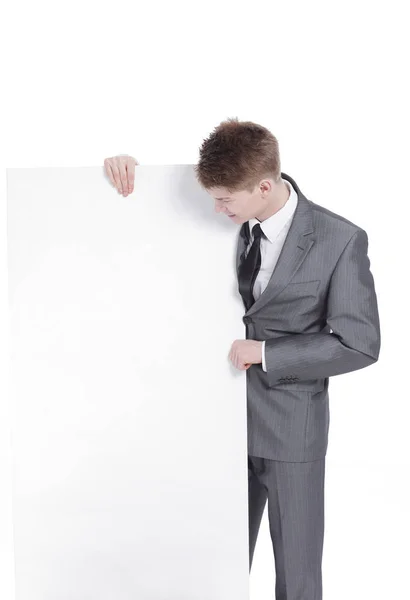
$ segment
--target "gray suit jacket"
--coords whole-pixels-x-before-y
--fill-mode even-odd
[[[265,351],[267,373],[263,371],[262,364],[252,365],[246,372],[247,394],[248,454],[277,460],[301,462],[322,459],[327,452],[329,421],[329,377],[365,368],[378,360],[381,343],[380,325],[376,293],[367,253],[368,239],[366,231],[345,218],[307,199],[291,176],[281,173],[283,179],[289,180],[298,194],[298,202],[291,225],[276,266],[265,290],[243,317],[247,339],[266,340]],[[239,231],[236,259],[237,270],[246,245],[246,234],[249,228],[246,222]]]

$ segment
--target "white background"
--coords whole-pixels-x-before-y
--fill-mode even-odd
[[[4,20],[5,92],[2,96],[2,212],[5,217],[5,167],[102,165],[105,157],[129,152],[143,164],[189,164],[197,161],[199,144],[220,121],[232,115],[266,125],[279,139],[283,170],[294,178],[306,196],[362,226],[369,234],[369,254],[378,294],[382,332],[382,348],[379,362],[364,370],[330,380],[331,423],[326,475],[326,524],[323,566],[324,600],[403,597],[408,589],[407,576],[408,541],[410,533],[410,472],[407,313],[408,229],[409,103],[406,57],[409,51],[405,2],[270,2],[144,3],[134,2],[100,3],[83,1],[79,3],[44,2],[11,4]],[[1,597],[10,600],[12,587],[11,522],[7,372],[3,368],[0,411],[1,443],[0,537]],[[251,574],[251,600],[267,600],[273,596],[274,564],[265,512]],[[2,326],[7,332],[6,221],[2,219]],[[7,360],[7,335],[0,335],[3,366]]]

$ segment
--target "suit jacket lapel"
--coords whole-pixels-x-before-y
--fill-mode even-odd
[[[298,195],[298,203],[293,217],[292,222],[276,265],[266,288],[259,297],[245,314],[250,315],[255,313],[269,302],[285,288],[304,261],[316,239],[310,235],[314,232],[313,223],[313,215],[311,206],[309,201],[302,193],[293,179],[284,173],[281,173],[282,178],[287,180],[291,183]],[[242,254],[245,250],[248,242],[249,223],[247,222],[242,225],[238,239],[236,259],[236,265],[237,273]]]

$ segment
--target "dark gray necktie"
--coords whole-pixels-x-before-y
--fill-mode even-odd
[[[263,233],[260,224],[256,224],[252,229],[252,233],[254,237],[253,242],[248,254],[245,259],[243,259],[238,269],[238,284],[239,290],[247,311],[254,304],[253,290],[253,286],[260,268],[261,262],[260,240]]]

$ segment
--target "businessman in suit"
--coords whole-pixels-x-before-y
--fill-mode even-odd
[[[275,560],[276,582],[276,600],[322,600],[322,557],[324,534],[324,483],[329,424],[329,377],[368,367],[378,360],[381,343],[377,298],[368,255],[368,238],[365,230],[347,219],[309,200],[292,177],[281,171],[278,142],[269,130],[258,124],[229,119],[220,124],[202,145],[196,171],[199,182],[215,200],[215,208],[240,226],[236,256],[238,287],[245,309],[246,339],[233,341],[229,356],[237,369],[246,369],[247,389],[249,523],[249,570],[251,566],[261,519],[267,502],[270,532]],[[133,189],[135,159],[115,157],[105,160],[105,168],[113,184],[125,195]]]

